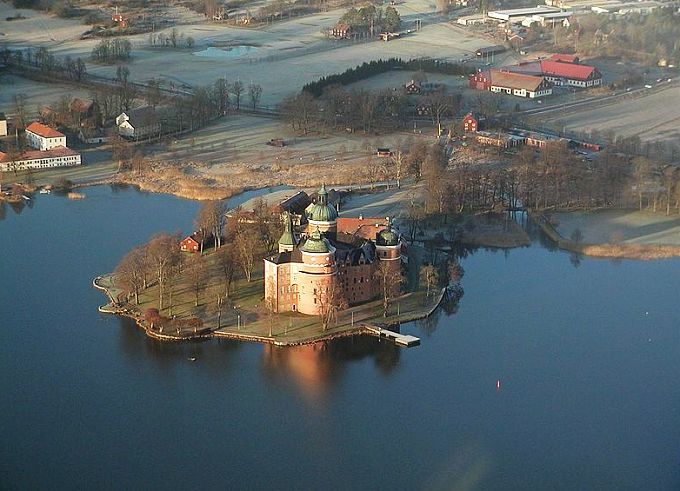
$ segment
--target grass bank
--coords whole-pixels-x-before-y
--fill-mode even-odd
[[[547,217],[541,214],[536,217],[536,221],[543,232],[560,248],[568,251],[593,257],[608,258],[634,259],[643,260],[666,259],[676,257],[680,257],[680,246],[674,245],[639,244],[621,243],[603,243],[599,244],[578,242],[561,236]]]

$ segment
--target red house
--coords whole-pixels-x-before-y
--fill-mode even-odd
[[[463,119],[463,128],[465,132],[477,132],[478,128],[478,120],[471,114],[473,113],[468,113]]]
[[[349,38],[352,33],[352,28],[349,24],[343,23],[338,23],[332,28],[331,33],[332,36],[339,39],[344,39]]]
[[[411,95],[420,94],[421,90],[421,88],[419,84],[418,84],[413,80],[410,81],[410,82],[404,85],[404,87],[406,94]]]
[[[200,249],[200,243],[191,235],[180,241],[180,249],[182,252],[197,253]]]
[[[477,90],[490,90],[491,84],[491,77],[489,71],[481,71],[469,76],[469,88]]]

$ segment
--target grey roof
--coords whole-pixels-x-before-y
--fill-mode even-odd
[[[155,108],[151,106],[145,106],[124,112],[128,117],[128,121],[133,127],[146,126],[153,124],[155,122],[156,114]]]

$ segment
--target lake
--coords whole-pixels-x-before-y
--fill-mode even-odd
[[[581,259],[551,249],[536,239],[531,247],[502,252],[479,250],[463,259],[465,293],[456,309],[441,309],[430,321],[404,324],[401,331],[421,337],[421,346],[405,350],[372,338],[358,337],[315,346],[288,349],[220,340],[172,345],[150,340],[127,319],[97,313],[105,295],[91,287],[92,277],[111,270],[129,249],[161,231],[190,231],[199,203],[134,190],[100,186],[83,190],[88,199],[72,202],[58,195],[39,196],[19,213],[7,205],[0,209],[0,274],[0,368],[2,372],[3,406],[0,415],[0,486],[4,489],[196,489],[427,489],[498,490],[595,489],[668,490],[680,488],[680,260],[646,262]]]

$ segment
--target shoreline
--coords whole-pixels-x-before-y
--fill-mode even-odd
[[[541,213],[536,216],[536,222],[544,234],[561,249],[570,252],[596,258],[607,259],[623,259],[644,260],[667,259],[680,257],[680,246],[668,245],[651,245],[618,243],[620,244],[602,243],[581,243],[562,237],[544,214]]]
[[[194,333],[180,334],[163,333],[152,328],[144,322],[143,317],[137,312],[116,304],[114,293],[116,289],[111,274],[97,276],[92,282],[93,286],[106,294],[110,302],[97,308],[100,313],[119,315],[134,320],[138,328],[142,329],[147,336],[160,341],[171,342],[191,341],[218,338],[228,339],[280,346],[297,346],[306,345],[359,335],[374,335],[365,325],[369,324],[388,329],[389,327],[426,318],[433,314],[439,307],[447,291],[446,287],[442,288],[434,304],[430,305],[426,310],[402,313],[395,319],[391,316],[385,319],[392,319],[389,323],[372,322],[373,319],[357,321],[356,325],[342,328],[330,329],[325,332],[317,333],[310,335],[293,336],[286,334],[284,338],[280,336],[264,336],[260,334],[245,332],[224,326],[219,328],[204,328]],[[103,281],[108,281],[111,286],[104,286]]]

